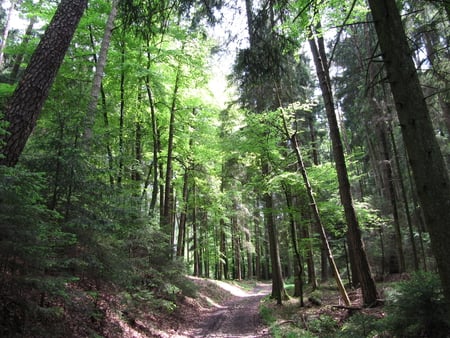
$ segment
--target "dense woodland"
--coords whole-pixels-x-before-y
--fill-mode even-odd
[[[173,309],[178,295],[195,293],[185,275],[227,280],[259,279],[272,281],[272,297],[281,305],[287,298],[285,281],[295,282],[295,296],[303,300],[304,290],[331,281],[345,306],[352,307],[347,291],[360,288],[364,307],[380,306],[385,300],[378,287],[391,274],[411,275],[421,270],[436,276],[439,303],[450,300],[450,175],[450,4],[448,0],[350,1],[288,0],[284,1],[182,0],[13,0],[0,2],[0,103],[1,107],[0,142],[0,336],[8,336],[64,336],[69,332],[88,337],[94,333],[74,330],[64,323],[82,298],[87,321],[100,318],[99,295],[106,290],[120,294],[121,303],[149,302],[159,311]],[[220,86],[227,74],[227,89]]]

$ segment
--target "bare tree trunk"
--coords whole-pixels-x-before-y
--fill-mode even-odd
[[[392,128],[391,122],[389,120],[388,128],[391,141],[393,149],[393,154],[396,164],[401,193],[405,210],[405,215],[406,215],[409,233],[410,240],[412,248],[413,256],[413,260],[415,272],[419,270],[419,263],[417,251],[416,244],[413,231],[413,226],[410,213],[409,204],[404,183],[404,180],[398,154],[396,142]]]
[[[22,52],[16,56],[13,67],[11,73],[11,81],[17,82],[20,69],[20,67],[24,58],[24,52],[23,52],[26,48],[31,38],[34,26],[34,25],[37,21],[37,17],[32,17],[28,25],[23,38],[22,40],[21,47]]]
[[[281,305],[283,300],[287,299],[287,294],[284,287],[280,258],[277,229],[273,214],[273,198],[271,193],[265,193],[264,196],[265,207],[264,216],[268,233],[270,257],[271,258],[272,276],[272,297],[276,299],[277,304]],[[262,169],[264,178],[269,174],[269,164],[265,162]]]
[[[287,207],[288,207],[291,239],[291,243],[294,253],[295,262],[294,266],[295,280],[295,288],[294,297],[299,297],[300,301],[300,306],[303,307],[304,303],[303,294],[304,296],[303,287],[304,282],[303,279],[303,269],[302,258],[298,247],[297,232],[292,200],[292,197],[288,189],[288,187],[284,187],[285,194]]]
[[[309,179],[304,165],[302,156],[299,147],[297,137],[295,134],[290,137],[297,159],[297,164],[303,179],[309,200],[311,208],[312,213],[317,226],[319,230],[319,234],[322,242],[322,245],[326,252],[329,264],[332,269],[333,273],[338,289],[343,300],[346,305],[350,307],[351,303],[350,300],[343,284],[329,244],[326,234],[325,229],[321,220],[320,216]],[[284,116],[283,118],[284,122],[285,120]],[[287,132],[287,128],[285,131]]]
[[[33,130],[61,64],[80,20],[87,5],[87,0],[62,0],[59,5],[45,33],[35,51],[21,80],[8,103],[3,119],[9,123],[6,134],[1,138],[4,143],[0,152],[5,156],[0,159],[0,164],[14,166],[18,161],[27,141]]]
[[[436,259],[446,300],[450,305],[450,261],[448,257],[448,243],[450,243],[450,227],[448,226],[450,218],[450,181],[445,163],[436,138],[429,112],[412,58],[406,35],[404,31],[399,11],[394,0],[369,0],[369,5],[372,13],[385,66],[395,103],[404,141],[411,167],[419,199],[430,235],[432,249]]]
[[[309,41],[326,110],[333,150],[339,185],[340,196],[343,206],[348,228],[349,250],[353,262],[358,275],[358,279],[361,286],[363,296],[364,304],[368,306],[375,304],[378,297],[376,286],[374,281],[366,254],[356,213],[354,209],[343,149],[332,95],[331,82],[329,77],[328,64],[323,45],[323,38],[313,38]],[[310,31],[313,37],[315,36],[311,27]]]
[[[7,15],[4,30],[3,28],[3,33],[2,37],[0,41],[0,70],[3,66],[4,60],[4,50],[6,46],[10,28],[11,24],[12,15],[13,15],[17,1],[18,0],[11,0],[10,3],[10,8]]]
[[[93,137],[93,133],[92,129],[94,125],[96,112],[100,93],[102,80],[106,64],[109,47],[114,26],[114,21],[117,14],[117,6],[118,0],[113,0],[111,10],[106,23],[103,37],[98,57],[98,59],[94,51],[94,59],[96,63],[96,69],[94,74],[90,97],[85,118],[84,127],[85,125],[84,138],[85,146],[89,147],[91,141]],[[94,42],[91,34],[91,40],[94,48]]]
[[[161,224],[167,233],[170,234],[173,232],[173,225],[171,222],[171,212],[172,208],[171,201],[171,197],[173,169],[172,163],[173,159],[173,153],[175,129],[175,121],[176,105],[178,93],[180,87],[181,71],[181,61],[179,61],[178,66],[176,72],[176,76],[172,96],[172,100],[170,110],[170,114],[168,136],[167,156],[166,165],[166,170],[164,184],[164,190],[163,211],[161,219]],[[182,52],[184,49],[184,43],[181,50]]]
[[[188,201],[189,183],[188,185],[189,179],[189,168],[185,168],[183,179],[182,207],[182,211],[181,211],[178,229],[177,249],[176,253],[177,257],[183,257],[185,249],[185,238],[187,215],[188,205]],[[190,141],[190,145],[192,145],[192,138]]]

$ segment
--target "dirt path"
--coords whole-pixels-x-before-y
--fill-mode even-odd
[[[183,336],[191,338],[198,337],[220,337],[224,338],[241,337],[253,338],[266,337],[270,337],[268,330],[263,324],[260,318],[258,308],[261,299],[269,293],[271,288],[270,284],[266,284],[258,283],[252,291],[245,291],[235,287],[228,290],[233,296],[228,300],[222,304],[215,304],[210,311],[198,314],[197,318],[195,318],[191,328],[184,332]]]

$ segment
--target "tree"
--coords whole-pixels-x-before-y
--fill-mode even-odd
[[[324,102],[327,116],[335,161],[336,170],[338,175],[339,188],[340,196],[347,222],[350,253],[353,260],[354,271],[356,272],[358,281],[361,286],[365,305],[372,305],[376,303],[378,296],[375,284],[362,240],[361,232],[355,210],[353,204],[344,153],[339,127],[337,121],[333,99],[329,71],[329,67],[324,47],[323,37],[316,37],[311,27],[311,37],[309,41]]]
[[[437,263],[446,301],[450,304],[450,261],[448,257],[448,244],[450,240],[450,227],[448,226],[450,217],[450,181],[443,157],[437,142],[429,112],[411,54],[411,52],[395,0],[387,0],[383,1],[369,0],[369,4],[375,25],[388,79],[394,99],[405,145],[407,152],[419,200],[430,235],[432,248]]]
[[[3,118],[9,125],[3,138],[4,144],[1,151],[4,157],[0,159],[0,164],[14,166],[18,161],[27,141],[35,126],[52,84],[68,49],[73,36],[89,0],[62,0],[57,9],[54,16],[34,53],[22,78],[7,106]]]

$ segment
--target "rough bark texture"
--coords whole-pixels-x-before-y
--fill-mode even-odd
[[[378,296],[375,282],[372,276],[370,266],[366,254],[358,222],[354,208],[347,171],[342,143],[338,124],[335,111],[334,104],[328,70],[328,66],[325,54],[319,51],[320,47],[317,43],[315,39],[311,39],[310,44],[324,102],[329,126],[339,186],[340,196],[344,209],[348,229],[349,249],[354,267],[355,267],[361,287],[365,306],[376,303]]]
[[[5,143],[1,151],[4,157],[0,159],[0,164],[13,166],[17,163],[26,143],[34,128],[44,103],[71,41],[75,31],[87,5],[87,0],[62,0],[58,7],[54,16],[32,57],[22,79],[10,100],[5,112],[4,118],[9,124],[6,135],[2,139]]]
[[[403,28],[399,11],[394,0],[368,0],[371,9],[388,77],[395,103],[405,145],[408,155],[419,200],[427,225],[430,234],[432,249],[436,259],[446,299],[450,302],[450,261],[448,257],[448,244],[450,240],[450,181],[440,149],[436,139],[432,123],[412,58],[406,35]]]

